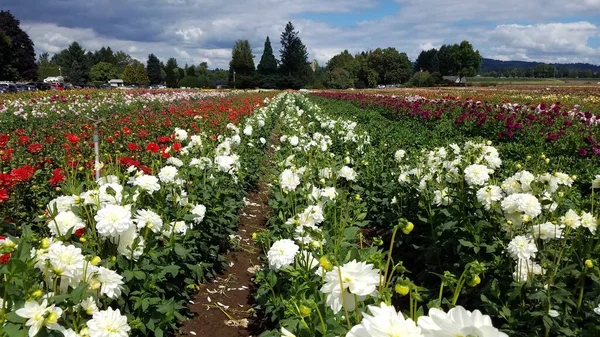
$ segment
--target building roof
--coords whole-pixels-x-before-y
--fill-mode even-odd
[[[460,83],[462,84],[466,83],[466,76],[461,77],[463,78],[456,76],[443,76],[443,78],[444,80],[456,83]]]
[[[121,79],[113,79],[109,80],[109,83],[123,83],[125,82]]]

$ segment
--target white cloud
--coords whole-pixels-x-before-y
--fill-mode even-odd
[[[379,6],[384,0],[230,0],[226,2],[219,0],[124,0],[121,7],[108,6],[109,0],[84,1],[66,0],[57,3],[39,0],[28,0],[26,5],[20,0],[3,0],[9,9],[21,9],[18,16],[34,41],[38,53],[45,51],[56,53],[76,40],[89,50],[96,50],[103,46],[125,51],[145,63],[148,53],[154,53],[165,62],[168,57],[176,57],[179,64],[206,62],[212,67],[227,68],[231,54],[231,48],[237,39],[249,39],[256,57],[255,64],[259,62],[265,37],[270,36],[276,58],[279,53],[279,37],[287,21],[293,22],[308,50],[310,59],[316,58],[323,66],[331,56],[347,49],[352,53],[379,47],[394,47],[414,60],[422,50],[467,40],[486,57],[509,59],[553,61],[581,61],[600,63],[600,57],[592,39],[598,36],[598,28],[592,18],[600,17],[600,0],[502,0],[463,0],[459,1],[435,0],[396,0],[399,8],[381,14],[379,18],[364,20],[360,18],[361,11]],[[317,21],[305,19],[309,13],[336,13],[336,18],[349,12],[357,22],[353,25],[336,25],[334,20]],[[581,17],[581,22],[557,23],[562,17]]]
[[[533,59],[544,61],[554,59],[558,60],[589,61],[597,61],[600,57],[600,49],[589,46],[589,40],[600,33],[600,29],[592,23],[582,21],[570,23],[553,23],[530,25],[520,25],[514,24],[497,26],[490,34],[490,42],[495,45],[492,49],[499,54],[524,60]]]

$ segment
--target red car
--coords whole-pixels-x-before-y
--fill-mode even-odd
[[[64,84],[60,83],[53,83],[51,84],[56,90],[61,91],[65,90]]]

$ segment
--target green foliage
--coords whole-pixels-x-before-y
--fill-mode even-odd
[[[150,54],[148,57],[147,66],[146,65],[147,74],[149,81],[150,84],[153,85],[159,84],[163,82],[163,79],[161,74],[162,68],[161,70],[161,65],[159,60],[154,54]]]
[[[111,79],[115,79],[119,77],[116,67],[112,64],[107,62],[102,61],[94,65],[90,70],[90,76],[93,81],[100,81],[104,83]]]
[[[195,67],[193,65],[188,67],[187,64],[185,69],[186,75],[191,76],[196,76]]]
[[[169,58],[165,67],[164,66],[166,86],[170,88],[174,88],[178,87],[177,81],[178,73],[178,67],[177,62],[175,58]]]
[[[214,83],[209,79],[205,76],[198,77],[194,76],[186,76],[181,80],[179,82],[179,86],[181,87],[196,88],[212,88],[214,87]]]
[[[409,83],[411,86],[420,87],[430,87],[435,85],[436,83],[434,78],[433,77],[429,72],[425,71],[417,71],[410,80]]]
[[[326,66],[327,70],[331,71],[339,68],[344,69],[352,73],[356,71],[357,66],[357,62],[353,56],[348,51],[347,49],[342,52],[334,56],[328,61]]]
[[[310,82],[310,74],[307,70],[307,66],[310,71],[312,71],[308,65],[308,53],[306,47],[302,42],[299,36],[299,32],[294,31],[294,27],[292,23],[288,22],[283,33],[281,34],[280,65],[280,71],[283,76],[294,77],[298,77],[298,81],[292,81],[284,80],[281,84],[293,84],[294,86],[289,88],[296,88],[301,87]]]
[[[14,80],[20,79],[29,80],[34,80],[38,78],[38,68],[35,59],[35,54],[34,45],[27,33],[20,28],[20,22],[8,11],[0,10],[0,75],[3,79]]]
[[[430,73],[437,72],[439,71],[439,64],[438,51],[434,48],[426,51],[424,50],[420,53],[416,60],[414,70],[416,72],[422,71],[426,71]]]
[[[143,64],[138,61],[133,62],[133,63],[126,66],[122,76],[125,83],[140,86],[147,86],[149,83],[149,81],[146,70]]]
[[[377,72],[379,84],[399,84],[407,82],[410,78],[412,74],[412,64],[405,53],[399,53],[395,48],[389,47],[391,48],[382,49],[378,48],[369,54],[367,58],[367,63],[369,67]]]
[[[257,70],[259,74],[264,76],[273,74],[277,72],[277,61],[275,58],[269,37],[267,36],[265,41],[263,53],[260,61],[257,67]]]
[[[326,72],[325,81],[324,85],[328,88],[337,89],[347,89],[353,87],[354,83],[354,80],[350,72],[345,69],[341,68],[337,68]]]
[[[89,80],[89,76],[88,59],[86,58],[85,51],[77,41],[74,41],[68,48],[53,56],[52,60],[62,68],[63,75],[67,81],[76,84],[86,84]]]
[[[482,58],[478,51],[474,50],[471,44],[467,41],[463,41],[459,44],[449,45],[442,45],[437,54],[439,62],[439,71],[444,76],[448,75],[465,76],[471,77],[476,75],[480,71]]]
[[[232,50],[232,58],[229,65],[229,83],[230,87],[242,88],[251,88],[255,86],[257,80],[256,73],[251,46],[248,40],[237,40]],[[235,79],[234,76],[234,71],[235,73]]]

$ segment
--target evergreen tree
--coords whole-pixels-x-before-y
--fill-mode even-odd
[[[426,71],[430,73],[437,72],[439,71],[439,64],[438,53],[437,49],[433,48],[427,51],[423,50],[416,59],[414,70],[416,72],[422,71]]]
[[[66,79],[73,84],[84,84],[88,82],[89,78],[89,69],[85,50],[81,46],[76,40],[66,50],[61,51],[57,57],[58,65],[62,67],[62,72]]]
[[[232,49],[232,60],[230,61],[229,76],[229,82],[231,87],[235,86],[237,88],[252,88],[255,84],[255,73],[256,73],[251,46],[248,40],[238,40]],[[235,72],[235,84],[234,81],[234,70]]]
[[[313,74],[308,64],[308,53],[306,47],[301,40],[298,32],[294,31],[294,27],[292,23],[288,22],[281,36],[281,45],[282,47],[280,51],[281,57],[280,70],[282,75],[287,76],[287,78],[281,83],[280,87],[296,88],[300,88],[309,82]]]
[[[195,75],[196,77],[195,68],[195,67],[196,66],[192,65],[188,67],[186,71],[186,75],[194,77]]]
[[[16,69],[12,67],[12,63],[11,42],[10,38],[3,32],[5,31],[0,30],[0,80],[8,79],[11,80],[18,78],[18,73]]]
[[[146,70],[144,66],[140,61],[134,61],[126,66],[122,76],[125,83],[140,86],[145,86],[149,84],[149,79]]]
[[[50,62],[50,57],[48,52],[44,52],[39,55],[37,63],[39,67],[46,67],[51,65]]]
[[[154,54],[150,54],[148,57],[147,65],[146,69],[148,78],[151,85],[154,85],[162,83],[161,72],[161,65],[159,60]]]
[[[171,88],[175,88],[178,87],[178,74],[179,76],[177,62],[175,58],[169,58],[165,67],[166,79],[165,79],[167,87]]]
[[[7,76],[6,79],[11,80],[16,80],[17,78],[29,80],[37,79],[38,75],[38,67],[35,60],[35,56],[34,44],[27,34],[19,27],[20,23],[9,11],[0,11],[0,44],[2,51],[0,54],[0,59],[6,62],[0,62],[0,75]]]
[[[257,68],[258,73],[262,75],[269,75],[273,74],[277,72],[277,61],[275,58],[269,37],[267,36],[264,44],[264,48],[262,56]]]

